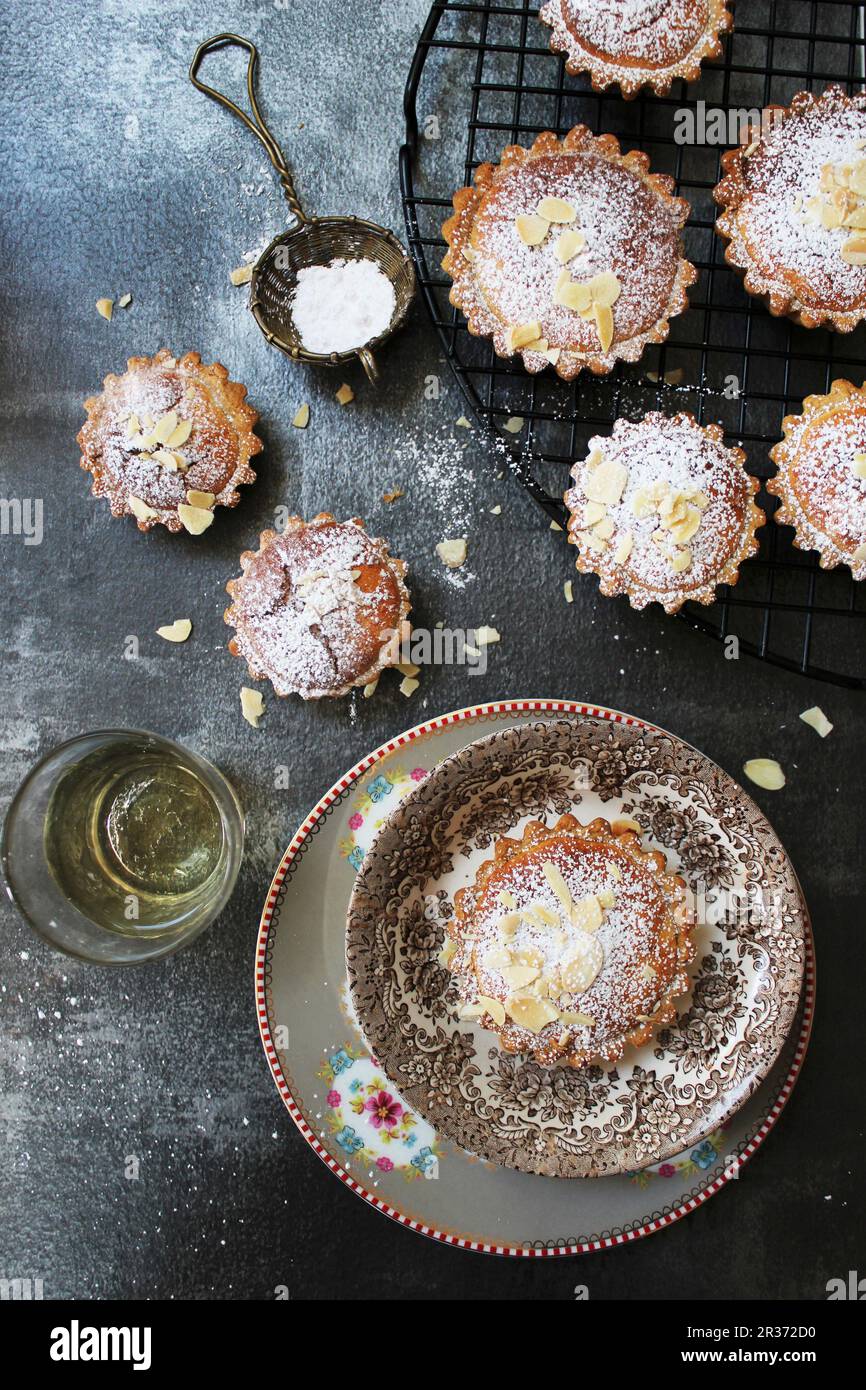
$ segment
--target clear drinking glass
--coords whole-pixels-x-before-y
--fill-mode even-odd
[[[244,814],[230,784],[212,764],[172,741],[144,731],[102,730],[79,736],[55,748],[32,769],[15,794],[4,823],[0,854],[8,895],[37,934],[63,952],[94,963],[128,964],[162,957],[189,943],[219,914],[231,895],[241,863],[244,837]]]

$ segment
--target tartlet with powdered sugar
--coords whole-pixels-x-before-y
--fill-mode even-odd
[[[296,693],[307,699],[343,696],[354,687],[372,685],[385,667],[400,664],[399,641],[411,605],[405,584],[406,564],[390,555],[386,541],[368,535],[360,518],[340,522],[326,512],[309,521],[290,516],[283,531],[264,530],[257,552],[245,551],[240,558],[242,574],[225,585],[233,601],[225,613],[225,622],[236,629],[228,649],[247,662],[251,677],[270,681],[278,697]]]
[[[847,564],[856,580],[866,580],[866,385],[859,387],[844,379],[833,381],[829,394],[808,396],[803,403],[803,414],[783,419],[784,438],[769,453],[777,468],[777,475],[767,483],[767,491],[782,499],[773,521],[795,528],[794,544],[800,549],[818,551],[822,569]]]
[[[473,887],[455,894],[455,917],[449,924],[451,947],[444,956],[462,994],[461,1017],[480,1017],[481,1025],[496,1033],[501,1050],[529,1054],[542,1064],[561,1063],[580,1068],[595,1058],[616,1062],[628,1046],[640,1046],[676,1014],[676,1000],[689,988],[686,967],[695,954],[684,879],[667,869],[664,854],[642,849],[640,828],[634,821],[594,819],[586,826],[567,813],[552,828],[530,820],[519,839],[504,837],[496,843],[493,857],[479,867]]]
[[[235,507],[241,498],[237,487],[254,482],[256,475],[249,462],[264,446],[253,430],[259,415],[246,401],[246,386],[230,380],[228,371],[221,363],[203,364],[198,353],[189,352],[178,358],[165,348],[150,357],[131,357],[123,375],[108,374],[102,393],[84,402],[88,418],[76,438],[82,450],[81,467],[93,475],[92,494],[107,499],[113,516],[134,516],[142,532],[161,524],[173,532],[201,533],[211,525],[215,507]]]
[[[841,87],[833,86],[820,95],[801,91],[786,108],[771,106],[764,112],[762,128],[746,146],[722,155],[723,177],[713,194],[723,211],[717,222],[718,233],[727,241],[726,261],[743,273],[746,291],[764,299],[773,315],[786,315],[805,328],[824,326],[848,333],[866,317],[866,93],[848,96]]]
[[[603,90],[616,83],[626,99],[632,98],[646,85],[659,95],[667,95],[675,79],[691,82],[699,78],[702,61],[722,56],[721,36],[732,28],[733,20],[724,0],[546,0],[539,12],[539,19],[551,28],[550,46],[553,51],[565,53],[565,68],[570,75],[589,74],[594,90]]]
[[[700,426],[688,412],[669,417],[654,411],[639,421],[617,420],[610,435],[591,438],[587,457],[572,467],[573,486],[563,497],[569,510],[568,540],[578,548],[577,570],[599,575],[601,592],[607,596],[626,595],[637,610],[654,601],[673,614],[686,602],[713,603],[718,585],[737,583],[741,562],[758,550],[757,529],[765,523],[765,515],[754,501],[759,482],[746,472],[744,451],[726,445],[719,425]]]
[[[683,253],[682,230],[690,212],[688,202],[675,196],[672,178],[650,172],[648,156],[636,150],[624,154],[613,135],[594,136],[586,126],[576,126],[560,141],[551,131],[540,134],[529,149],[514,145],[505,149],[498,165],[481,164],[471,185],[453,194],[454,213],[442,227],[449,249],[442,263],[453,282],[449,299],[465,313],[471,334],[490,337],[499,356],[519,354],[528,372],[539,372],[551,364],[563,379],[573,379],[584,367],[597,375],[610,372],[618,360],[636,362],[649,343],[659,343],[668,336],[670,318],[687,308],[687,290],[698,274]]]

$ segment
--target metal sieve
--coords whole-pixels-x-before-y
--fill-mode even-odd
[[[352,216],[318,218],[305,215],[295,190],[292,173],[281,150],[261,116],[254,85],[259,52],[250,40],[225,32],[199,44],[188,72],[193,86],[234,113],[261,143],[278,174],[294,223],[270,242],[252,269],[249,307],[267,340],[295,360],[316,364],[335,365],[359,358],[371,382],[377,381],[378,372],[371,349],[382,344],[405,320],[415,289],[414,271],[410,257],[392,232],[374,223]],[[366,344],[347,352],[325,354],[309,352],[302,344],[293,321],[291,305],[299,270],[314,265],[326,265],[336,258],[373,260],[394,286],[395,306],[388,328]],[[251,117],[226,96],[200,81],[198,71],[207,54],[229,47],[238,47],[248,52],[247,88]]]

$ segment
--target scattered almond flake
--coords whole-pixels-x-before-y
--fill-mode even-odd
[[[240,699],[243,717],[252,727],[257,728],[261,717],[264,712],[264,704],[262,692],[245,686],[240,689]]]
[[[421,666],[411,663],[398,663],[396,668],[403,676],[413,677],[417,676],[421,669]]]
[[[336,393],[336,399],[342,407],[354,400],[354,391],[347,383],[343,383]]]
[[[113,300],[109,298],[101,298],[96,301],[96,308],[98,313],[107,321],[111,321],[113,310]]]
[[[492,644],[498,643],[501,639],[500,634],[495,628],[488,626],[483,626],[475,630],[475,641],[479,647],[483,647]]]
[[[490,514],[495,515],[501,515],[502,511],[501,505],[497,504],[497,505],[489,509]]]
[[[503,429],[511,433],[517,433],[524,427],[524,418],[519,416],[515,416],[509,418],[502,426]]]
[[[834,726],[827,718],[820,706],[814,706],[802,712],[798,717],[811,727],[824,739],[831,732]]]
[[[480,655],[480,649],[468,643],[464,642],[463,649],[464,654],[476,660]]]
[[[460,416],[455,423],[459,426],[463,428],[471,428],[471,422],[464,416]]]
[[[409,698],[418,688],[420,683],[418,679],[406,676],[402,681],[399,687],[400,693]]]
[[[382,501],[387,504],[391,504],[405,495],[404,491],[400,487],[396,487],[388,492],[383,493],[382,497]]]
[[[552,519],[550,523],[549,529],[553,531],[562,532],[563,528],[559,523]]]
[[[118,300],[118,306],[122,308],[126,308],[132,303],[132,295],[129,293],[124,293]]]
[[[237,286],[241,286],[250,282],[253,272],[253,266],[248,264],[239,266],[231,270],[229,276],[232,285]]]
[[[545,219],[549,222],[565,223],[573,221],[576,217],[576,209],[571,203],[563,199],[555,197],[546,197],[541,199],[537,206],[536,212],[540,217]]]
[[[536,246],[543,242],[549,229],[549,222],[545,217],[535,214],[520,214],[515,220],[516,229],[521,241],[528,246]]]
[[[186,530],[193,535],[202,534],[212,523],[214,519],[213,511],[196,506],[180,503],[177,509],[179,519]]]
[[[143,521],[157,518],[159,513],[145,503],[142,499],[130,494],[127,498],[127,502],[132,512],[139,520]]]
[[[563,587],[565,599],[568,604],[573,604],[573,581],[569,579],[565,581]]]
[[[301,429],[305,429],[309,423],[310,415],[310,407],[308,403],[304,403],[299,408],[293,418],[292,425],[296,428]]]
[[[187,502],[191,507],[208,509],[214,506],[215,500],[215,495],[209,492],[192,489],[187,492]]]
[[[764,758],[750,759],[743,765],[743,771],[752,782],[766,790],[780,790],[786,785],[785,775],[780,765],[776,760]]]
[[[436,552],[442,562],[449,568],[459,568],[464,564],[467,556],[467,541],[461,537],[442,541],[435,546]]]
[[[375,680],[364,686],[363,691],[363,697],[367,699],[371,698],[378,686],[379,677],[377,676]]]
[[[188,639],[192,630],[192,622],[188,619],[177,619],[172,624],[160,626],[156,629],[157,635],[172,643],[182,643]]]

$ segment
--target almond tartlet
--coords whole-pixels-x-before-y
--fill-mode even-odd
[[[270,681],[278,697],[297,693],[305,699],[345,696],[353,687],[372,685],[385,667],[400,664],[399,641],[411,605],[404,581],[407,564],[390,556],[386,542],[368,535],[360,518],[341,522],[323,512],[309,521],[291,516],[282,532],[267,530],[261,534],[259,550],[240,555],[242,574],[225,585],[233,601],[223,616],[236,632],[228,644],[232,653],[246,660],[252,678]]]
[[[788,108],[768,107],[760,130],[747,146],[722,155],[723,177],[713,194],[723,211],[717,222],[718,233],[727,240],[726,261],[743,273],[746,291],[764,299],[772,315],[788,316],[805,328],[824,326],[848,333],[866,316],[866,93],[849,96],[836,85],[819,96],[805,91],[796,95]]]
[[[601,91],[616,83],[626,99],[633,98],[642,87],[648,86],[658,95],[666,95],[677,77],[689,83],[699,78],[702,61],[722,56],[721,35],[730,30],[733,22],[724,0],[548,0],[539,10],[539,19],[551,27],[550,48],[565,55],[567,72],[572,75],[588,73],[594,89]]]
[[[669,417],[653,411],[637,423],[618,419],[610,435],[591,438],[587,458],[573,465],[574,486],[563,497],[569,510],[568,541],[578,547],[576,566],[581,573],[596,573],[604,596],[627,594],[632,607],[641,609],[654,600],[673,614],[687,601],[708,604],[714,601],[717,585],[737,583],[740,563],[759,549],[756,531],[767,519],[754,500],[759,484],[746,470],[743,450],[725,447],[723,431],[718,425],[700,426],[688,412]]]
[[[480,164],[472,185],[453,194],[454,214],[442,227],[449,248],[442,264],[453,280],[449,299],[465,313],[471,334],[491,337],[498,356],[519,355],[531,374],[553,365],[561,378],[572,380],[584,367],[597,374],[608,373],[618,361],[636,362],[648,344],[662,342],[669,333],[669,319],[687,308],[687,290],[698,274],[683,253],[682,230],[691,210],[686,200],[675,197],[673,179],[650,172],[648,156],[635,150],[624,154],[613,135],[594,136],[586,126],[576,126],[560,141],[552,132],[541,133],[529,149],[514,145],[504,150],[498,165]]]
[[[227,369],[221,363],[203,364],[198,353],[190,352],[179,358],[164,348],[151,357],[130,357],[123,375],[108,374],[101,394],[84,401],[88,418],[76,438],[82,450],[81,467],[93,475],[92,494],[107,499],[113,516],[135,516],[139,530],[148,531],[159,524],[176,533],[183,529],[197,536],[211,525],[215,506],[234,507],[241,500],[237,488],[256,479],[249,460],[264,447],[254,432],[259,413],[245,402],[247,387],[230,380]]]
[[[676,1000],[688,990],[687,966],[695,954],[684,879],[667,869],[664,854],[642,849],[640,827],[627,817],[611,823],[601,818],[584,825],[567,813],[552,828],[530,820],[519,839],[504,837],[496,843],[493,857],[479,867],[473,886],[455,894],[455,916],[449,924],[450,948],[444,956],[461,992],[460,1017],[480,1019],[481,1026],[496,1033],[502,1051],[527,1053],[543,1064],[560,1063],[580,1068],[596,1058],[615,1063],[629,1046],[641,1046],[676,1015]]]
[[[779,472],[767,484],[767,491],[782,500],[773,521],[795,528],[794,544],[800,549],[817,551],[824,570],[847,564],[856,580],[866,580],[866,384],[858,388],[844,378],[833,382],[829,394],[808,396],[803,402],[803,414],[783,419],[783,438],[769,453]]]

